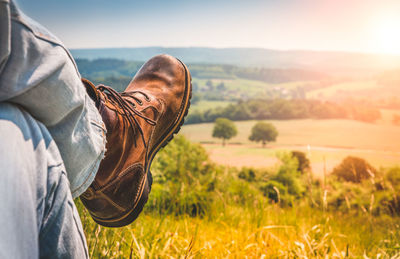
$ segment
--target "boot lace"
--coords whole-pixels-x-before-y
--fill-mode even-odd
[[[122,97],[129,97],[134,100],[140,105],[142,105],[142,100],[135,96],[131,94],[135,93],[139,93],[145,97],[146,101],[150,101],[148,95],[143,92],[139,91],[131,91],[127,92],[119,93],[110,87],[104,85],[100,85],[96,87],[99,91],[103,92],[108,100],[113,103],[117,105],[121,108],[126,116],[122,116],[125,118],[126,117],[130,125],[134,135],[136,135],[137,129],[140,134],[145,147],[147,147],[147,145],[144,138],[144,134],[142,129],[136,117],[137,116],[145,120],[149,125],[155,126],[156,122],[135,109],[136,105],[129,99]],[[134,139],[135,148],[137,146],[136,139]]]

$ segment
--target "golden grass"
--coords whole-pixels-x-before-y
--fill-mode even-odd
[[[400,222],[398,218],[375,218],[365,213],[358,215],[342,215],[338,213],[328,213],[316,208],[289,208],[283,209],[275,205],[264,206],[256,202],[252,208],[229,206],[219,212],[217,217],[211,218],[193,218],[186,216],[178,217],[145,213],[132,225],[121,229],[110,229],[97,226],[88,216],[80,204],[79,205],[92,258],[361,258],[365,255],[369,258],[399,258]]]

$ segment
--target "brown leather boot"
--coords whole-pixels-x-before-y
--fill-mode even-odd
[[[131,223],[137,218],[148,198],[152,181],[149,169],[155,154],[173,138],[173,134],[178,132],[188,111],[191,94],[191,76],[186,66],[180,61],[170,56],[164,55],[159,55],[146,62],[123,93],[118,93],[109,87],[102,85],[96,87],[86,79],[82,80],[86,87],[89,95],[94,99],[107,129],[107,140],[105,156],[101,163],[94,181],[88,189],[80,197],[83,203],[90,213],[92,217],[98,224],[109,227],[120,227]]]

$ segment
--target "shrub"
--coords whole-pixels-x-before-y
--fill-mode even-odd
[[[214,164],[210,162],[207,154],[203,147],[198,144],[191,143],[182,136],[179,135],[162,150],[158,154],[153,164],[151,169],[154,175],[154,181],[147,208],[149,210],[154,210],[163,213],[167,212],[175,215],[186,214],[191,216],[204,215],[209,210],[212,205],[213,197],[213,192],[217,184],[217,180],[216,176],[218,169]]]
[[[367,162],[363,159],[358,157],[348,156],[341,163],[341,164],[334,168],[332,174],[336,176],[339,179],[352,182],[359,183],[363,180],[370,178],[375,176],[377,172],[375,168],[374,168]]]
[[[298,166],[297,170],[302,173],[303,173],[307,170],[310,170],[310,162],[305,153],[300,151],[292,151],[291,153],[292,157],[296,158],[298,162]]]
[[[282,153],[278,155],[278,157],[282,163],[278,170],[278,173],[270,179],[282,184],[287,188],[287,192],[292,195],[296,198],[300,198],[304,195],[305,189],[303,181],[302,182],[300,172],[296,169],[298,169],[298,163],[297,159],[293,158],[289,153]]]
[[[272,180],[270,180],[260,187],[260,189],[264,195],[265,196],[276,203],[281,202],[281,199],[285,197],[287,193],[287,187],[285,187],[282,183]]]
[[[400,189],[400,167],[395,167],[388,169],[388,170],[385,175],[385,180],[386,180],[396,189]]]
[[[244,167],[239,172],[238,176],[239,178],[247,181],[250,182],[254,181],[256,177],[256,170],[252,168],[248,168]]]
[[[229,201],[238,204],[243,205],[248,204],[253,205],[253,201],[259,196],[263,197],[262,196],[259,190],[252,184],[246,181],[236,179],[236,180],[232,179],[229,183],[225,185],[226,191],[225,189],[225,194],[228,195]]]

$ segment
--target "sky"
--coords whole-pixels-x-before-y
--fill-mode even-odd
[[[68,48],[144,47],[149,46],[178,47],[252,47],[283,50],[324,50],[400,54],[400,0],[141,0],[16,0],[20,7],[26,14],[38,21],[61,39]]]

